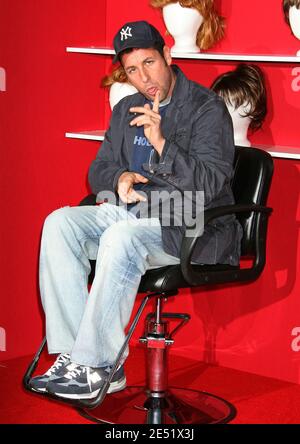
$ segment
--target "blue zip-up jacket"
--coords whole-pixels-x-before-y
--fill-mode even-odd
[[[203,191],[205,209],[234,203],[230,182],[233,171],[234,149],[232,120],[223,99],[210,90],[188,79],[178,67],[173,65],[172,69],[176,72],[176,81],[171,100],[162,123],[162,132],[166,140],[161,157],[156,151],[147,164],[143,164],[144,174],[149,180],[141,189],[147,194],[154,190],[171,192],[175,191]],[[119,177],[124,172],[129,170],[136,128],[129,125],[134,116],[129,111],[130,107],[143,106],[144,96],[138,93],[121,100],[114,108],[109,128],[99,151],[89,170],[89,183],[94,194],[104,191],[116,191]],[[192,258],[193,262],[209,264],[219,263],[237,265],[239,261],[240,251],[240,240],[242,236],[242,228],[234,216],[225,216],[210,223],[199,238]],[[166,226],[162,222],[162,237],[164,250],[173,256],[180,257],[180,247],[186,228],[184,224],[180,226]]]

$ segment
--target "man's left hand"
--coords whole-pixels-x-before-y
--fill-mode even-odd
[[[159,89],[155,95],[152,110],[149,104],[145,104],[144,107],[134,107],[130,108],[130,112],[135,113],[140,113],[141,115],[133,119],[130,123],[131,127],[135,125],[139,127],[143,125],[144,127],[144,132],[145,136],[160,156],[161,155],[165,142],[164,138],[161,131],[161,117],[159,113],[159,102],[160,94]]]

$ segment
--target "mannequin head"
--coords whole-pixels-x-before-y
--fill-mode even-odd
[[[193,38],[198,48],[205,50],[209,49],[216,43],[223,38],[225,25],[224,24],[224,20],[216,11],[213,0],[182,0],[178,1],[174,0],[150,0],[150,3],[153,7],[163,9],[164,18],[177,11],[182,14],[180,15],[178,24],[175,30],[176,34],[172,34],[173,28],[168,30],[175,40],[175,47],[177,43],[176,40],[177,32],[181,39],[184,34],[180,32],[184,26],[182,13],[184,13],[189,23],[192,24],[192,29],[187,30],[190,39]],[[183,8],[189,8],[198,11],[198,15],[194,11],[187,15],[187,11],[183,11]],[[176,5],[171,8],[165,9],[169,5]]]
[[[300,40],[300,0],[283,0],[283,8],[285,19],[285,20],[290,27],[293,34],[296,38]],[[300,56],[300,49],[296,55]]]
[[[174,38],[175,44],[171,49],[175,52],[199,52],[199,48],[196,43],[198,31],[203,22],[203,17],[197,9],[182,7],[179,2],[175,3],[171,3],[163,7],[163,18],[169,33]]]
[[[105,77],[102,81],[102,86],[106,87],[110,87],[109,100],[111,109],[113,110],[114,106],[123,98],[129,95],[135,94],[137,91],[137,89],[127,81],[127,77],[122,65],[113,70],[111,74]]]
[[[211,87],[215,92],[223,98],[231,115],[233,123],[235,145],[246,146],[251,146],[248,136],[248,130],[257,131],[263,124],[267,111],[266,91],[263,73],[259,67],[255,65],[239,64],[235,70],[222,74],[216,79]]]
[[[248,133],[251,122],[251,119],[248,114],[250,109],[250,105],[242,105],[236,108],[235,105],[226,102],[227,107],[232,119],[233,126],[234,132],[234,141],[236,146],[245,146],[250,147],[251,143],[248,138]]]

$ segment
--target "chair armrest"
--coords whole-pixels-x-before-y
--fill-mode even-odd
[[[205,211],[198,218],[203,218],[203,222],[204,226],[199,223],[199,228],[195,230],[193,236],[184,236],[181,247],[180,258],[181,270],[184,277],[187,282],[191,282],[190,278],[193,273],[191,262],[192,255],[199,237],[203,234],[203,228],[212,220],[222,216],[239,213],[252,213],[250,212],[262,213],[269,216],[273,210],[271,208],[253,204],[240,204],[236,205],[230,205],[213,208]]]
[[[270,214],[273,211],[272,208],[266,207],[260,205],[252,204],[240,204],[236,205],[230,205],[213,208],[209,209],[204,212],[204,226],[209,222],[214,219],[221,216],[239,213],[245,213],[258,212]]]

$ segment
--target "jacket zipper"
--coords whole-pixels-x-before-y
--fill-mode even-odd
[[[154,148],[153,147],[150,153],[148,164],[150,173],[153,174],[154,174],[154,171],[151,166],[151,162],[153,157],[154,152]]]

